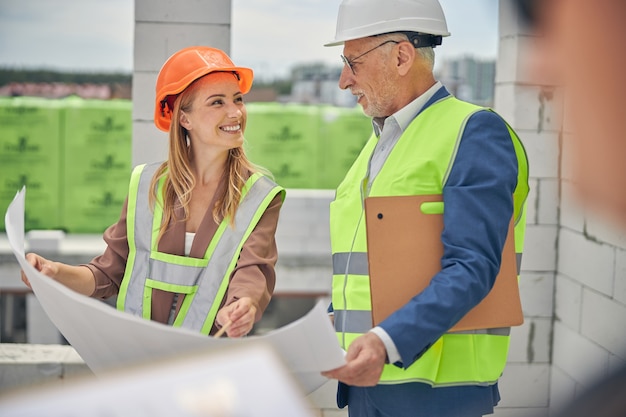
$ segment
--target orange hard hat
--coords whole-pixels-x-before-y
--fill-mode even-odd
[[[232,72],[237,78],[242,94],[249,92],[253,79],[253,72],[250,68],[236,67],[228,55],[219,49],[203,46],[192,46],[180,50],[172,55],[163,65],[158,75],[156,86],[156,98],[154,120],[155,124],[160,130],[169,131],[172,113],[171,106],[175,97],[189,86],[194,81],[211,72]]]

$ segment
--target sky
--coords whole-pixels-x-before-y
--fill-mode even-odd
[[[72,71],[132,72],[133,57],[134,0],[0,0],[0,68],[43,68]],[[323,47],[334,38],[337,12],[341,0],[232,0],[231,43],[230,56],[237,65],[253,67],[257,78],[269,80],[286,76],[295,64],[323,62],[330,64],[340,64],[341,47]],[[472,55],[481,58],[495,58],[497,51],[497,29],[498,0],[440,0],[452,36],[444,39],[443,45],[436,49],[438,63],[461,56]]]

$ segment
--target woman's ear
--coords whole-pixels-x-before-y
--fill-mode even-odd
[[[184,127],[185,129],[190,130],[191,130],[191,124],[186,114],[182,111],[180,112],[179,121],[180,125]]]

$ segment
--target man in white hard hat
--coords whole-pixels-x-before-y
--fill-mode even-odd
[[[492,413],[500,398],[497,382],[505,366],[509,342],[509,328],[482,328],[461,332],[451,332],[452,327],[480,302],[490,291],[500,268],[502,251],[511,219],[514,223],[515,248],[520,262],[525,228],[525,205],[528,192],[528,165],[523,147],[517,136],[496,113],[456,99],[433,77],[434,49],[449,34],[443,12],[437,0],[343,0],[340,6],[335,40],[326,46],[342,45],[344,66],[338,85],[343,89],[350,89],[366,113],[372,117],[374,133],[338,188],[331,209],[330,225],[333,260],[332,309],[335,329],[346,354],[347,365],[323,374],[340,381],[337,399],[340,408],[348,406],[349,416],[455,416],[474,417]],[[368,196],[436,195],[442,199],[443,221],[441,271],[434,275],[426,288],[374,327],[372,321],[364,201]]]

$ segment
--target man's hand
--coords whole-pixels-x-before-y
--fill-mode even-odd
[[[386,359],[386,349],[381,339],[373,333],[367,333],[354,340],[347,351],[346,358],[347,364],[342,367],[330,371],[322,372],[322,375],[328,378],[332,378],[353,386],[374,386],[379,382]]]

